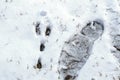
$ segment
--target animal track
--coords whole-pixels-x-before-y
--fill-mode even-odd
[[[37,21],[35,25],[35,32],[38,37],[43,37],[40,39],[40,46],[39,49],[42,52],[45,50],[45,42],[47,41],[45,40],[46,38],[48,38],[50,35],[51,34],[51,30],[52,28],[51,28],[51,23],[49,22],[48,18],[45,18],[45,20],[43,19],[43,21]],[[38,60],[36,65],[35,68],[41,69],[42,68],[42,64],[40,58]],[[46,16],[47,13],[45,11],[42,11],[40,14],[41,14],[41,16]],[[45,38],[45,39],[44,39]]]
[[[36,65],[34,66],[35,70],[37,67],[37,69],[41,69],[42,67],[41,59],[39,58]]]
[[[41,44],[40,47],[40,51],[44,51],[45,46],[43,45],[45,44]]]
[[[45,23],[40,23],[40,22],[38,22],[35,24],[35,32],[37,36],[44,36],[44,37],[50,36],[51,33],[51,26],[50,23],[48,25],[44,25]],[[40,51],[44,51],[45,48],[45,40],[41,40],[40,42],[42,43],[40,44]],[[45,28],[44,30],[43,28]],[[47,21],[46,24],[47,24]],[[42,41],[44,41],[42,42]],[[44,43],[43,43],[44,42]]]
[[[37,22],[35,26],[35,31],[37,35],[40,35],[41,34],[40,29],[39,25],[40,27],[40,22]]]
[[[83,67],[86,62],[91,54],[92,47],[94,43],[94,41],[98,39],[102,34],[104,30],[104,28],[103,23],[99,20],[90,22],[83,28],[82,29],[80,32],[81,33],[78,33],[72,36],[69,40],[65,42],[61,52],[59,62],[59,66],[63,66],[61,67],[59,67],[60,77],[63,77],[64,80],[75,80],[78,75],[77,72],[79,70]]]
[[[50,27],[47,27],[46,30],[45,35],[48,36],[50,35],[51,31]]]

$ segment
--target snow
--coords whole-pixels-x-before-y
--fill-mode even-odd
[[[90,57],[87,61],[83,68],[79,71],[77,80],[120,80],[120,63],[119,63],[117,58],[110,51],[115,50],[112,45],[111,35],[117,34],[120,33],[120,0],[0,0],[0,55],[0,80],[62,80],[62,78],[59,79],[58,67],[59,67],[58,63],[61,51],[65,41],[69,39],[69,37],[70,37],[81,30],[86,24],[88,22],[93,20],[100,19],[103,21],[105,28],[103,35],[97,40],[95,42],[93,46],[92,53]],[[42,25],[41,30],[41,35],[36,35],[35,30],[35,23],[40,21]],[[45,32],[46,26],[50,23],[52,30],[50,36],[45,37]],[[43,65],[41,69],[35,69],[34,66],[36,65],[39,58],[41,58],[42,64]],[[39,47],[42,42],[46,43],[45,44],[45,49],[42,53],[39,49]]]

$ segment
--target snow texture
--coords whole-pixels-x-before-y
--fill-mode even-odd
[[[120,80],[120,0],[0,0],[0,80]]]

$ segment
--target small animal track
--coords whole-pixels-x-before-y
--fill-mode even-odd
[[[40,36],[49,37],[51,33],[51,25],[44,25],[45,23],[44,24],[40,23],[40,21],[36,23],[35,26],[35,31],[36,35],[40,37]],[[41,40],[40,43],[41,41],[40,47],[40,51],[44,51],[45,49],[45,40]],[[46,29],[43,29],[43,32],[41,28],[41,27],[44,28]],[[43,25],[41,25],[41,24],[42,24]],[[43,42],[42,43],[42,41],[43,41]]]
[[[39,58],[36,65],[33,67],[36,69],[41,69],[42,67],[41,59]]]
[[[45,46],[43,45],[45,44],[41,44],[40,47],[40,51],[44,51]]]
[[[59,67],[60,77],[61,77],[65,80],[75,80],[77,77],[78,76],[77,72],[82,68],[88,59],[89,57],[92,53],[91,54],[92,47],[94,43],[94,41],[98,39],[102,34],[104,30],[104,26],[102,22],[99,20],[90,22],[83,28],[82,29],[80,32],[81,33],[78,33],[72,36],[69,40],[65,42],[61,52],[59,62],[59,66],[63,66],[61,67]]]
[[[50,37],[51,31],[52,31],[51,28],[52,30],[51,26],[52,27],[50,22],[49,22],[48,18],[45,18],[45,21],[43,18],[43,21],[37,21],[35,25],[35,31],[36,35],[40,38],[40,46],[39,48],[40,52],[43,52],[45,50],[45,46],[46,40],[45,41],[46,38]],[[36,68],[41,69],[42,67],[42,65],[41,58],[39,58],[35,67]],[[44,11],[43,10],[40,14],[40,15],[45,17],[47,13]],[[41,38],[39,37],[43,37]],[[44,38],[45,38],[45,39],[44,39]]]
[[[47,27],[46,30],[45,35],[48,36],[50,35],[51,31],[50,27]]]
[[[40,29],[39,25],[40,27],[40,22],[37,22],[35,26],[35,31],[37,35],[40,35],[41,34]]]

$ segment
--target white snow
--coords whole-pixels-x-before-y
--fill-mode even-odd
[[[112,55],[111,50],[114,49],[112,46],[111,42],[110,33],[117,34],[115,33],[120,33],[120,0],[0,0],[0,80],[63,80],[58,78],[59,77],[58,70],[58,62],[61,50],[65,41],[72,35],[79,31],[85,26],[87,22],[97,19],[101,19],[103,21],[105,28],[103,35],[97,40],[95,41],[92,52],[93,53],[90,57],[87,62],[84,66],[79,72],[78,80],[120,80],[120,63],[118,63],[117,59]],[[38,37],[35,32],[35,27],[34,23],[38,22],[36,21],[41,21],[42,23],[42,34]],[[52,31],[50,36],[46,37],[44,33],[45,33],[45,29],[47,24],[48,19],[52,26]],[[34,69],[34,67],[37,63],[37,61],[40,56],[42,63],[42,69]],[[42,52],[40,52],[39,47],[42,41],[43,42],[45,43],[45,50]],[[40,16],[44,14],[47,16]]]

